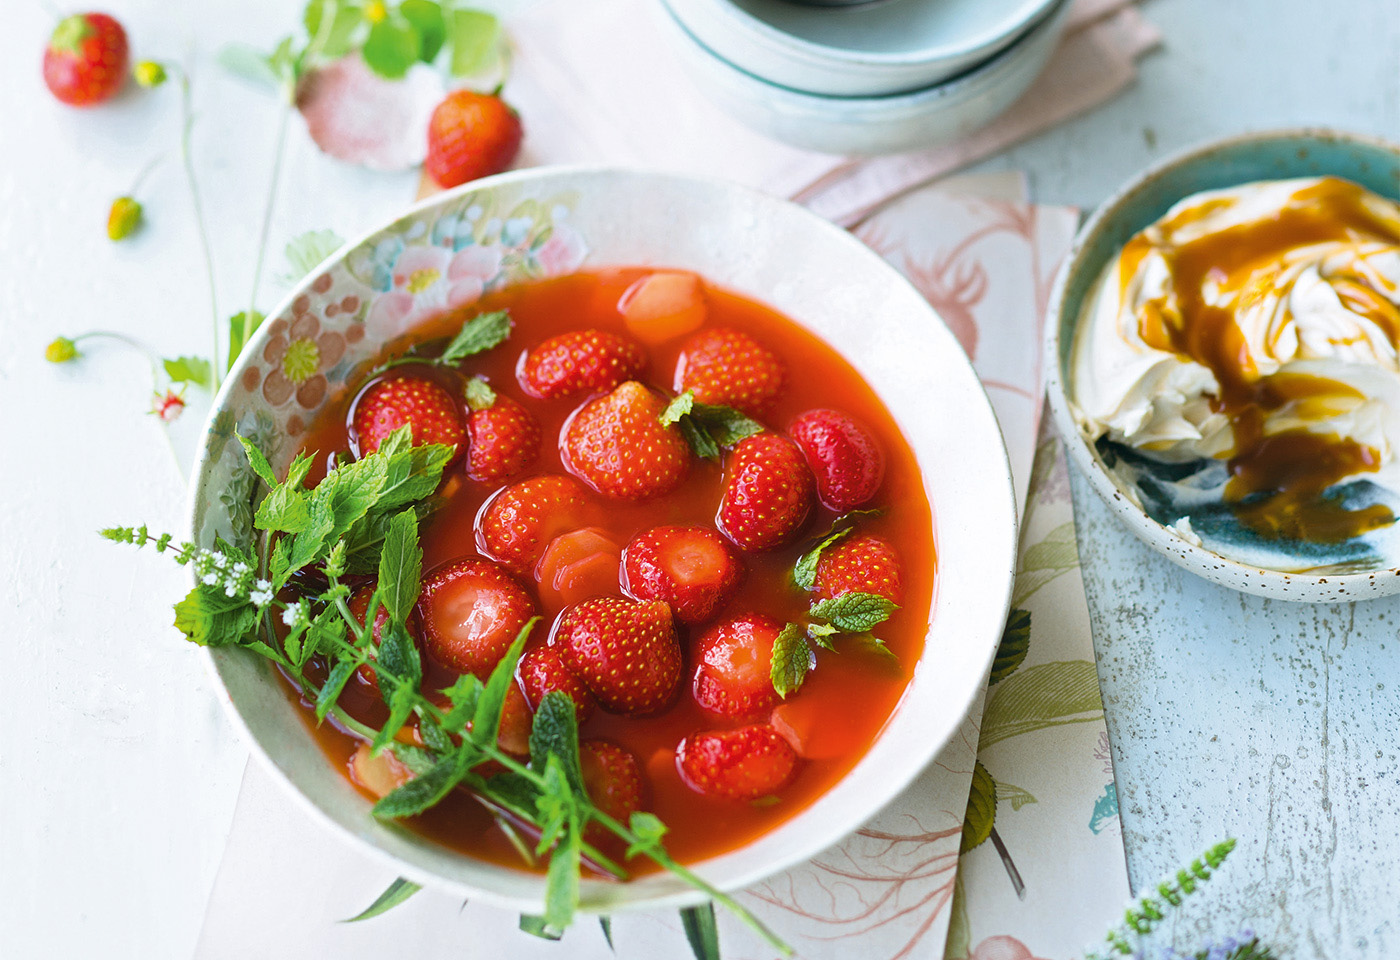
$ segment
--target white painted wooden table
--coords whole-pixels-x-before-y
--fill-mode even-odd
[[[147,391],[140,359],[97,347],[80,369],[52,368],[39,358],[54,334],[103,326],[146,338],[167,350],[204,351],[208,311],[183,189],[176,175],[174,89],[80,116],[53,103],[41,87],[37,62],[50,24],[40,2],[5,0],[6,29],[0,32],[0,453],[0,636],[5,694],[0,705],[0,957],[176,958],[190,954],[216,869],[246,753],[220,715],[197,656],[169,628],[169,602],[184,589],[183,574],[152,556],[134,554],[96,540],[97,527],[143,520],[179,530],[184,494],[156,424],[141,419]],[[1400,811],[1394,731],[1400,706],[1400,601],[1312,608],[1254,601],[1196,581],[1130,540],[1097,504],[1078,497],[1081,533],[1133,880],[1141,885],[1226,833],[1241,838],[1230,869],[1178,931],[1183,942],[1247,921],[1294,957],[1388,957],[1400,950],[1393,905],[1400,899]],[[1400,137],[1400,2],[1386,0],[1151,0],[1145,9],[1166,31],[1168,48],[1143,64],[1141,84],[1107,107],[982,165],[1029,170],[1037,200],[1091,205],[1148,161],[1201,138],[1310,120]],[[226,39],[269,43],[294,23],[296,4],[264,0],[115,0],[105,5],[135,29],[140,52],[169,57],[196,46],[197,153],[218,263],[221,311],[231,314],[246,301],[258,218],[276,127],[272,100],[217,75],[207,53]],[[274,239],[328,225],[349,236],[393,214],[413,192],[413,177],[373,175],[323,160],[294,125]],[[102,234],[106,205],[157,152],[171,155],[151,181],[148,231],[117,247]]]

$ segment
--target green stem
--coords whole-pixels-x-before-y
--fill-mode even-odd
[[[193,116],[189,73],[186,69],[176,66],[180,85],[182,121],[180,144],[181,157],[195,217],[197,232],[200,242],[208,281],[213,335],[211,353],[212,393],[217,394],[221,382],[223,367],[220,362],[221,324],[217,301],[216,281],[210,243],[191,153]]]
[[[274,158],[258,243],[247,311],[244,316],[241,342],[246,345],[250,338],[250,330],[256,309],[257,301],[270,233],[272,219],[278,194],[285,149],[285,144],[293,103],[289,100],[282,105],[274,151]],[[238,358],[230,356],[229,360],[230,366]]]

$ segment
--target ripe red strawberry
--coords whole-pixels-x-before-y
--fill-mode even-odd
[[[526,697],[517,684],[511,684],[507,689],[502,709],[501,721],[498,730],[497,744],[503,750],[518,757],[525,757],[530,753],[529,740],[533,724],[533,710]]]
[[[693,690],[696,701],[706,710],[733,719],[751,719],[772,709],[781,699],[774,688],[771,676],[773,645],[784,625],[780,622],[762,614],[749,614],[728,620],[712,628],[701,638],[699,646],[699,665],[695,673]]]
[[[523,131],[518,114],[498,96],[455,89],[434,110],[428,126],[428,150],[425,169],[442,188],[450,188],[474,179],[503,171],[510,166],[520,147]]]
[[[56,98],[69,105],[88,106],[107,100],[121,88],[127,76],[129,52],[127,36],[119,22],[106,14],[89,13],[69,16],[60,21],[50,38],[43,60],[43,72],[45,83]]]
[[[729,600],[742,582],[745,572],[742,561],[730,545],[715,531],[702,527],[666,526],[651,529],[635,537],[624,550],[622,561],[625,592],[638,600],[663,600],[671,606],[677,618],[686,623],[698,623],[709,619],[716,609]]]
[[[359,624],[364,625],[369,604],[374,592],[376,584],[372,583],[361,588],[352,595],[348,603],[351,612]],[[374,642],[378,643],[381,639],[381,633],[390,618],[386,609],[381,605],[377,610],[372,629]],[[368,665],[361,665],[356,672],[361,681],[370,685],[377,691],[379,687],[376,671]]]
[[[568,469],[601,493],[627,500],[647,500],[671,492],[686,478],[690,461],[690,450],[677,425],[663,426],[658,418],[668,405],[663,398],[636,381],[630,381],[580,407],[565,426],[562,447]]]
[[[470,440],[466,472],[476,481],[496,482],[517,474],[534,462],[538,455],[542,436],[541,428],[533,415],[517,401],[495,392],[481,379],[472,379],[466,387],[466,400],[469,411],[467,418],[467,430]]]
[[[622,383],[639,377],[647,366],[647,356],[642,347],[630,340],[607,331],[588,329],[563,334],[546,340],[527,353],[521,362],[518,375],[523,388],[532,396],[544,399],[559,399],[611,390]]]
[[[745,333],[729,328],[713,328],[696,334],[687,341],[678,359],[674,380],[676,392],[690,390],[701,403],[733,407],[753,417],[762,418],[784,386],[787,374],[785,366],[776,356]]]
[[[815,577],[815,590],[823,596],[834,597],[854,592],[877,594],[899,605],[903,599],[902,573],[897,553],[888,541],[873,535],[849,537],[824,550],[818,561]]]
[[[534,601],[521,585],[497,564],[488,560],[469,558],[452,562],[435,570],[424,580],[418,604],[426,651],[438,661],[458,672],[475,674],[484,679],[500,660],[525,624],[536,612]]]
[[[516,483],[503,489],[488,502],[478,516],[476,536],[478,548],[520,577],[532,577],[536,564],[551,540],[560,534],[588,524],[591,513],[589,495],[583,485],[573,478],[559,475],[540,475]]]
[[[885,471],[885,458],[876,440],[868,430],[851,418],[834,410],[818,409],[805,412],[793,421],[787,432],[802,451],[814,475],[822,502],[833,511],[844,512],[869,502],[879,490]]]
[[[610,741],[602,739],[589,739],[579,743],[579,757],[584,786],[589,797],[601,811],[624,825],[628,823],[633,813],[641,810],[644,806],[645,782],[640,762],[631,752]],[[590,831],[589,840],[596,845],[597,839],[612,835],[604,830]]]
[[[563,659],[555,648],[541,644],[531,649],[522,657],[517,670],[517,676],[531,707],[537,709],[545,694],[554,691],[562,692],[574,700],[577,723],[582,724],[591,716],[596,706],[596,702],[584,684]]]
[[[764,551],[783,545],[798,535],[811,513],[816,501],[815,481],[801,453],[793,443],[781,435],[766,431],[741,441],[728,453],[723,494],[717,516],[719,528],[742,549],[753,551]]]
[[[410,425],[414,445],[445,444],[456,446],[458,456],[464,448],[465,432],[459,406],[448,391],[433,381],[414,376],[402,376],[377,382],[360,396],[354,407],[353,428],[361,457],[374,452],[389,435],[405,425]]]
[[[770,726],[765,724],[696,734],[682,741],[676,750],[682,777],[691,788],[708,795],[737,800],[751,800],[774,794],[785,786],[796,772],[798,759],[792,747]]]
[[[593,598],[578,604],[562,614],[551,642],[606,711],[630,714],[653,714],[670,703],[681,680],[682,659],[670,609],[664,602],[639,603],[619,598]]]

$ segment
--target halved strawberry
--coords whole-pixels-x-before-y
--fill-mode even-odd
[[[672,701],[681,680],[682,658],[670,609],[664,602],[641,603],[619,598],[595,598],[583,601],[563,614],[550,641],[606,711],[628,714],[648,714],[658,712]]]
[[[742,560],[728,543],[714,530],[691,526],[664,526],[645,531],[627,545],[622,557],[623,585],[628,595],[640,600],[661,600],[670,604],[677,618],[686,623],[698,623],[709,619],[716,609],[729,600],[742,582],[745,572]]]
[[[573,414],[564,428],[561,446],[567,468],[601,493],[627,500],[651,499],[673,491],[686,478],[690,463],[690,450],[679,428],[673,424],[663,426],[659,419],[668,402],[637,381],[628,381],[606,395],[590,401]]]
[[[697,274],[680,271],[656,271],[634,282],[624,293],[617,304],[629,331],[645,343],[655,345],[692,332],[702,326],[706,318],[707,308],[702,282]]]
[[[693,690],[696,701],[707,711],[734,719],[750,719],[771,709],[780,701],[771,677],[773,646],[784,624],[762,614],[747,614],[726,621],[712,628],[701,639],[699,645],[699,664],[695,673]]]
[[[596,702],[584,684],[563,659],[558,650],[547,645],[540,645],[531,649],[521,658],[517,671],[517,676],[530,706],[537,709],[545,694],[554,691],[562,692],[574,700],[577,723],[581,724],[591,716],[596,706]]]
[[[683,778],[692,789],[707,795],[737,800],[753,800],[776,793],[789,783],[796,772],[798,759],[792,747],[770,726],[763,724],[728,730],[698,733],[683,740],[677,747],[678,766]]]
[[[435,659],[458,672],[475,674],[484,679],[500,660],[525,624],[536,612],[535,603],[525,589],[499,565],[489,560],[470,558],[455,561],[438,568],[424,580],[418,604],[425,648]]]
[[[624,382],[638,377],[647,367],[647,355],[641,346],[616,334],[595,329],[570,332],[547,339],[522,357],[518,371],[518,379],[528,394],[541,399],[560,399],[610,390]]]
[[[885,458],[875,437],[863,426],[847,415],[828,409],[806,411],[794,420],[787,432],[802,451],[815,476],[819,495],[826,506],[840,513],[860,506],[871,500],[879,490],[885,472]]]
[[[859,535],[843,540],[825,549],[818,560],[815,576],[815,590],[824,597],[835,597],[855,592],[879,595],[897,604],[903,601],[902,571],[898,556],[892,544],[882,538],[872,535]]]
[[[389,750],[384,750],[377,755],[373,754],[368,743],[360,743],[347,765],[350,777],[353,782],[377,798],[381,798],[413,778],[412,772]]]
[[[641,765],[635,755],[612,741],[596,738],[579,742],[579,757],[584,786],[589,797],[599,810],[626,826],[632,814],[644,808],[646,786]],[[609,835],[599,830],[598,835]]]
[[[756,551],[770,550],[789,542],[799,534],[810,516],[816,501],[815,481],[801,453],[793,443],[781,435],[766,432],[742,440],[732,448],[727,457],[723,494],[717,515],[717,525],[732,541],[745,550]]]
[[[691,391],[700,403],[733,407],[753,417],[762,418],[785,384],[787,374],[785,366],[775,355],[745,333],[731,328],[713,328],[698,333],[686,342],[677,363],[674,384],[676,392]]]
[[[559,534],[588,524],[592,513],[589,493],[581,483],[570,477],[559,475],[541,475],[507,486],[486,503],[477,518],[476,537],[478,548],[520,577],[532,577],[536,565],[549,542]]]
[[[465,431],[459,405],[447,390],[432,380],[410,375],[378,381],[361,395],[355,405],[352,420],[354,441],[361,457],[377,451],[383,440],[396,430],[408,424],[414,445],[446,444],[455,446],[459,456],[464,448]]]
[[[550,542],[536,568],[541,604],[548,612],[556,612],[574,603],[596,596],[615,596],[619,594],[619,574],[621,547],[604,531],[595,527],[586,527],[559,535]]]
[[[496,482],[517,474],[534,462],[539,453],[542,434],[538,421],[524,406],[509,397],[495,393],[480,377],[468,382],[465,394],[468,408],[467,429],[470,439],[467,466],[468,475],[477,481]]]

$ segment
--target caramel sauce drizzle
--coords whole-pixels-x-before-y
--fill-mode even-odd
[[[1261,536],[1336,543],[1395,522],[1393,511],[1379,503],[1352,511],[1322,494],[1345,477],[1381,468],[1381,452],[1349,438],[1299,429],[1265,435],[1266,416],[1288,405],[1301,415],[1327,415],[1353,408],[1366,399],[1351,386],[1330,379],[1282,371],[1260,377],[1235,311],[1268,290],[1248,288],[1272,272],[1288,252],[1308,245],[1343,241],[1400,245],[1400,232],[1365,206],[1366,189],[1340,178],[1325,178],[1294,193],[1288,205],[1271,217],[1243,223],[1175,245],[1163,240],[1229,201],[1221,200],[1193,207],[1129,240],[1121,256],[1121,299],[1143,258],[1155,251],[1169,266],[1175,299],[1158,298],[1143,305],[1138,317],[1139,333],[1146,345],[1201,363],[1213,372],[1221,389],[1211,406],[1230,420],[1234,438],[1225,497],[1238,518]],[[1377,324],[1394,346],[1400,341],[1400,310],[1372,285],[1372,278],[1352,274],[1328,277],[1346,306]]]

